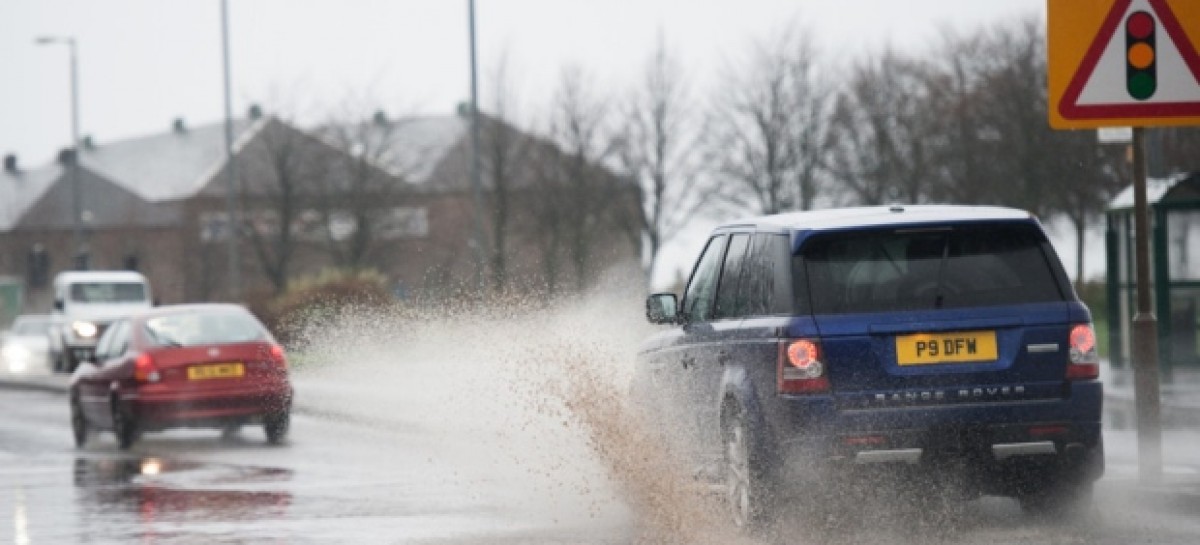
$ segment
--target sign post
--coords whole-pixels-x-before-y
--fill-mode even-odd
[[[1133,359],[1137,413],[1140,480],[1147,484],[1160,481],[1162,473],[1162,440],[1157,329],[1157,321],[1151,306],[1149,250],[1150,233],[1146,189],[1145,127],[1180,125],[1200,125],[1200,55],[1195,44],[1200,43],[1200,2],[1189,0],[1048,0],[1049,123],[1055,129],[1072,129],[1132,126],[1136,244],[1135,253],[1137,308],[1133,321]]]

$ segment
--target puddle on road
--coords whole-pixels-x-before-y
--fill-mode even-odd
[[[284,516],[292,500],[291,494],[285,491],[232,489],[226,488],[230,483],[252,488],[291,480],[292,472],[287,469],[202,463],[152,457],[128,458],[80,458],[75,459],[73,470],[74,483],[79,492],[77,498],[88,517],[106,520],[120,519],[126,521],[131,514],[141,530],[148,530],[151,523],[163,521],[221,521],[275,519]]]

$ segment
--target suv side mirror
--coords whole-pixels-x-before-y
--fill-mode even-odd
[[[676,296],[672,293],[657,293],[649,296],[646,301],[646,316],[649,322],[655,324],[673,324],[678,322],[678,306]]]

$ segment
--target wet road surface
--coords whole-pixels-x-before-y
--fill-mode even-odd
[[[317,416],[295,415],[289,443],[275,448],[266,444],[260,427],[247,427],[233,438],[221,438],[219,431],[185,430],[148,435],[128,452],[119,452],[110,434],[102,434],[84,450],[71,446],[63,396],[37,392],[1,391],[3,411],[0,426],[0,512],[12,525],[0,525],[0,543],[292,543],[629,543],[626,513],[615,501],[601,502],[572,491],[537,490],[537,479],[516,471],[494,472],[488,462],[472,459],[470,448],[446,456],[447,441],[398,426],[390,430]],[[530,498],[562,496],[556,506]]]
[[[288,441],[268,447],[260,427],[247,427],[231,438],[210,430],[183,430],[147,435],[128,452],[119,452],[109,432],[78,451],[72,446],[65,395],[0,389],[0,543],[279,544],[369,543],[434,544],[908,544],[1200,544],[1200,501],[1145,497],[1136,487],[1136,451],[1133,431],[1106,431],[1108,473],[1097,487],[1097,511],[1077,523],[1026,516],[1012,500],[993,498],[932,508],[904,492],[874,495],[840,513],[835,523],[812,526],[801,506],[786,509],[769,534],[745,539],[730,529],[709,488],[701,485],[622,409],[634,349],[646,333],[640,320],[614,319],[636,306],[616,299],[575,305],[567,312],[520,316],[476,313],[469,318],[370,316],[319,332],[304,348],[309,363],[295,368],[296,408]],[[1168,475],[1200,481],[1200,430],[1170,430],[1164,450]]]
[[[48,543],[559,543],[599,544],[636,542],[634,518],[600,476],[560,467],[564,478],[557,483],[553,466],[536,473],[514,459],[496,460],[495,441],[480,441],[483,452],[456,441],[472,439],[399,421],[354,422],[344,415],[297,414],[290,442],[277,448],[266,445],[260,428],[246,428],[234,437],[222,438],[217,431],[187,430],[148,435],[128,453],[118,452],[110,435],[104,433],[82,451],[71,447],[63,396],[38,392],[1,391],[3,411],[0,420],[0,512],[12,525],[0,526],[0,542],[22,545]],[[821,530],[783,520],[757,543],[1121,543],[1192,544],[1200,541],[1199,505],[1141,505],[1131,489],[1137,466],[1128,463],[1133,433],[1109,431],[1110,473],[1098,489],[1098,513],[1076,524],[1026,517],[1012,501],[990,497],[947,512],[929,513],[900,505],[912,498],[881,496],[859,513]],[[1196,459],[1168,450],[1168,473],[1200,472]],[[1167,432],[1177,444],[1192,444],[1191,432]]]

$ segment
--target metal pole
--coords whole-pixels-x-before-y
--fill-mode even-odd
[[[1139,475],[1142,484],[1154,484],[1162,479],[1162,434],[1160,414],[1160,402],[1157,321],[1151,306],[1149,245],[1150,241],[1146,180],[1145,129],[1136,126],[1133,130],[1133,152],[1136,252],[1136,288],[1137,310],[1133,320],[1133,360],[1137,416]]]
[[[233,128],[231,98],[231,79],[228,16],[228,0],[221,0],[221,17],[223,66],[224,122],[227,174],[227,189],[226,202],[228,247],[227,248],[228,276],[231,299],[240,300],[242,293],[239,245],[240,225],[238,194],[237,171],[233,150]]]
[[[70,60],[71,104],[72,142],[73,151],[70,169],[72,192],[73,232],[73,246],[75,253],[76,268],[84,270],[90,268],[89,260],[85,252],[82,228],[82,204],[80,166],[82,151],[80,144],[79,127],[78,74],[77,48],[75,38],[65,38],[69,48]]]
[[[479,296],[484,293],[483,278],[485,242],[483,235],[483,202],[481,182],[480,143],[478,105],[475,7],[475,0],[468,0],[469,14],[470,59],[471,111],[471,178],[474,206],[474,227],[473,242],[475,262],[475,283]]]

